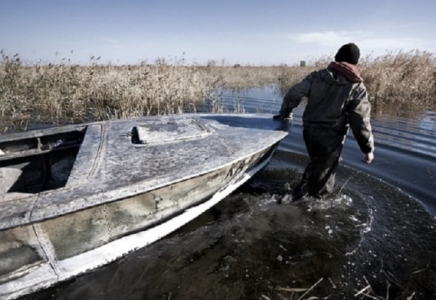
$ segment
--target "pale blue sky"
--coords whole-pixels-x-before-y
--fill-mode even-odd
[[[188,63],[205,63],[210,59],[220,61],[224,59],[229,64],[235,63],[264,65],[285,63],[292,64],[305,60],[333,54],[343,43],[354,42],[361,48],[362,55],[373,53],[378,56],[389,50],[404,50],[419,49],[436,53],[436,0],[370,0],[362,1],[308,0],[304,1],[260,0],[191,0],[120,1],[104,0],[0,0],[0,48],[11,54],[19,53],[25,61],[59,62],[64,57],[75,63],[87,64],[91,55],[102,57],[102,61],[117,64],[135,64],[147,59],[150,63],[158,57],[184,57]]]

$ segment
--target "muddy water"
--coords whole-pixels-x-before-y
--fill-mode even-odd
[[[323,200],[308,199],[297,204],[288,203],[292,189],[297,183],[307,162],[301,134],[301,108],[295,112],[294,125],[290,134],[281,144],[279,150],[269,165],[249,182],[218,205],[178,231],[150,246],[135,252],[105,267],[52,288],[24,298],[27,299],[315,299],[319,298],[338,299],[369,299],[374,296],[383,299],[436,299],[436,175],[435,112],[424,111],[401,117],[390,114],[374,114],[373,124],[376,138],[375,162],[368,166],[360,162],[361,156],[352,135],[348,137],[344,148],[342,164],[338,172],[337,186],[333,195]],[[260,89],[236,95],[227,94],[226,104],[229,110],[240,104],[247,111],[276,112],[280,103],[273,89]]]

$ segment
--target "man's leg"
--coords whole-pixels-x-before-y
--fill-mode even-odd
[[[332,193],[335,182],[335,176],[342,150],[344,138],[344,134],[329,129],[321,128],[304,128],[304,137],[309,156],[311,161],[306,169],[303,179],[307,182],[307,191],[310,196],[320,197]]]
[[[313,166],[312,172],[309,175],[307,187],[309,195],[317,197],[321,197],[329,194],[333,192],[335,182],[335,178],[336,170],[338,166],[341,152],[342,149],[338,149],[326,157],[315,157],[312,164]]]
[[[301,180],[298,185],[294,188],[293,195],[293,200],[296,201],[300,200],[302,198],[307,195],[308,191],[308,186],[307,188],[309,178],[311,173],[313,172],[313,166],[311,162],[310,161],[306,167]]]

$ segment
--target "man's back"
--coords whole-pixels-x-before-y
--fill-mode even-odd
[[[309,127],[327,127],[342,132],[346,132],[347,128],[347,109],[348,102],[352,95],[351,95],[361,83],[352,83],[343,76],[332,70],[326,69],[312,73],[311,84],[309,92],[309,99],[303,116],[304,126]]]
[[[294,108],[298,106],[303,97],[308,97],[308,102],[303,117],[304,127],[315,127],[329,128],[345,135],[350,124],[353,132],[353,133],[363,153],[369,153],[373,147],[373,141],[370,123],[370,104],[368,100],[366,88],[363,83],[359,73],[347,65],[334,63],[331,63],[328,68],[318,71],[313,72],[302,81],[291,88],[285,96],[280,114],[286,114],[291,113]],[[341,68],[346,68],[345,72]]]

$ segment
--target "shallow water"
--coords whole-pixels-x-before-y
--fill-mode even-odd
[[[281,144],[270,164],[246,184],[215,207],[176,232],[148,247],[139,250],[107,266],[63,284],[24,298],[25,299],[294,299],[315,297],[333,299],[363,299],[378,296],[384,299],[436,299],[436,293],[436,195],[436,113],[431,111],[414,113],[412,118],[381,114],[376,114],[372,121],[376,142],[375,160],[370,166],[360,163],[361,155],[352,136],[348,137],[344,148],[342,164],[338,172],[337,187],[333,196],[323,200],[308,199],[297,204],[288,203],[292,189],[297,183],[307,162],[302,136],[301,115],[303,107],[295,111],[293,128],[290,134]],[[252,90],[238,95],[226,94],[225,103],[228,110],[243,106],[245,110],[273,113],[277,111],[281,101],[273,88]]]
[[[404,191],[417,199],[432,215],[436,216],[436,111],[429,110],[403,109],[400,105],[395,108],[391,105],[384,107],[373,105],[372,118],[371,122],[375,138],[375,161],[370,165],[362,164],[360,160],[362,155],[352,135],[348,135],[343,152],[343,164],[365,172],[390,184]],[[233,102],[237,101],[248,112],[254,112],[277,113],[281,103],[281,99],[275,87],[266,87],[235,93],[229,92],[225,100],[230,110]],[[304,103],[294,111],[293,128],[288,137],[281,142],[279,149],[284,151],[303,154],[307,154],[302,137],[302,116],[304,109]]]

